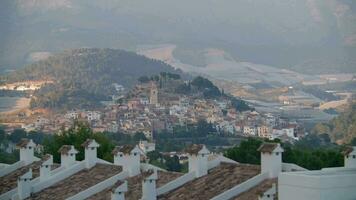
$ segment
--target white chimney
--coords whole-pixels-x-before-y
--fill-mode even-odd
[[[156,185],[156,181],[158,178],[157,171],[152,169],[142,173],[143,177],[142,188],[142,200],[156,200],[157,198]]]
[[[61,154],[61,166],[63,166],[67,168],[75,164],[76,162],[76,155],[78,152],[74,147],[73,145],[63,145],[59,150],[58,152]]]
[[[276,183],[272,184],[272,187],[263,193],[259,195],[258,200],[272,200],[276,199],[277,190],[276,189],[276,184],[274,184]]]
[[[35,159],[34,152],[34,148],[35,150],[36,144],[31,140],[33,139],[27,139],[23,138],[16,146],[20,149],[20,161],[24,161],[26,165],[31,164]]]
[[[91,167],[95,166],[95,165],[97,161],[97,149],[100,145],[93,139],[88,139],[81,145],[84,147],[85,151],[85,158],[86,166],[87,168],[91,168]]]
[[[31,185],[32,173],[32,169],[30,168],[28,172],[18,178],[17,184],[18,184],[17,188],[18,192],[18,196],[20,200],[26,199],[26,198],[30,197],[31,193]]]
[[[111,200],[125,200],[125,192],[129,191],[128,190],[127,181],[123,182],[122,181],[118,181],[114,186],[111,192]]]
[[[115,165],[119,165],[123,167],[123,171],[127,171],[128,172],[130,177],[140,174],[140,158],[141,152],[136,144],[135,146],[132,145],[123,145],[125,146],[115,147],[115,148],[112,153],[113,153],[114,157],[114,163]]]
[[[270,179],[271,178],[276,178],[282,170],[282,154],[284,151],[282,147],[281,147],[279,143],[264,143],[259,147],[258,151],[262,152],[261,153],[261,173],[268,173]]]
[[[343,151],[344,157],[344,167],[347,168],[356,168],[356,147],[348,147]]]
[[[42,162],[40,168],[40,181],[42,181],[47,180],[50,176],[51,168],[53,164],[53,156],[49,154],[47,154],[42,158]]]
[[[208,156],[210,153],[210,152],[206,147],[205,145],[199,144],[193,144],[193,145],[189,147],[185,150],[188,154],[188,161],[189,169],[189,173],[194,172],[197,178],[202,176],[207,175],[208,171]]]

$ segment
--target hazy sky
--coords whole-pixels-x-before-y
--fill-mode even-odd
[[[0,56],[2,63],[11,64],[27,57],[29,53],[39,51],[59,51],[66,48],[74,48],[84,46],[109,47],[116,48],[133,48],[137,45],[146,44],[173,43],[186,43],[194,45],[239,46],[245,46],[254,50],[255,46],[287,47],[298,48],[297,52],[304,52],[303,47],[326,47],[336,51],[325,53],[327,58],[330,54],[354,53],[340,48],[356,48],[356,0],[350,0],[99,0],[3,0],[1,8],[1,28],[2,43]],[[262,60],[258,56],[247,56],[248,59]]]

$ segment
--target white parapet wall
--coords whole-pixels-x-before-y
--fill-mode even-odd
[[[11,198],[15,195],[17,195],[17,187],[7,192],[0,195],[0,199],[3,200],[8,200],[13,199]]]
[[[306,171],[308,170],[304,168],[292,163],[282,163],[282,171],[285,172],[300,171]]]
[[[265,174],[261,174],[257,175],[250,179],[218,195],[212,198],[211,200],[228,200],[239,195],[240,194],[256,186],[265,180],[269,178],[268,173],[263,173]]]
[[[19,161],[15,163],[14,164],[8,165],[2,168],[1,167],[0,173],[0,177],[2,177],[24,166],[25,166],[25,162],[23,161]]]
[[[81,161],[82,162],[78,162],[70,167],[64,169],[64,171],[62,167],[61,169],[63,170],[52,174],[51,172],[51,177],[49,178],[45,181],[39,182],[40,183],[34,185],[32,189],[32,192],[38,192],[57,183],[58,182],[63,180],[82,170],[86,167],[85,162]]]
[[[157,189],[157,196],[164,194],[177,188],[185,184],[186,183],[195,179],[195,173],[193,172],[189,173],[188,173],[168,183]]]
[[[352,170],[347,170],[344,168],[331,168],[333,169],[328,169],[312,171],[295,172],[291,172],[281,173],[278,178],[278,200],[307,200],[311,199],[316,200],[355,200],[356,196],[356,181],[356,169]]]
[[[122,180],[126,179],[129,175],[128,172],[124,171],[120,173],[111,177],[79,193],[71,197],[67,198],[67,200],[80,200],[85,199],[98,193],[114,185],[118,180]]]

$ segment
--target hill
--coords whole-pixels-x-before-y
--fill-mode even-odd
[[[345,109],[345,112],[342,113],[337,117],[331,120],[330,122],[326,123],[320,123],[315,126],[312,132],[319,134],[328,134],[332,140],[338,143],[348,143],[354,139],[352,138],[356,138],[356,104],[354,101],[354,103],[350,105],[348,109]]]
[[[84,48],[80,49],[68,50],[58,54],[53,55],[46,59],[32,64],[5,77],[2,77],[2,81],[7,83],[32,80],[50,80],[55,81],[51,84],[47,84],[34,93],[34,97],[31,102],[31,107],[62,108],[78,107],[83,108],[98,105],[99,101],[108,100],[115,91],[114,83],[120,84],[128,88],[135,84],[138,78],[144,75],[149,75],[156,74],[163,71],[181,74],[181,72],[162,62],[144,57],[131,52],[121,50],[107,49],[95,49]]]

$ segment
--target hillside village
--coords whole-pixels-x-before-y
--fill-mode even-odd
[[[133,89],[127,90],[122,85],[116,84],[114,85],[116,92],[112,97],[112,101],[103,102],[104,106],[102,108],[90,110],[73,110],[47,115],[36,115],[30,120],[26,117],[27,121],[20,127],[28,131],[40,131],[46,133],[54,133],[63,128],[68,128],[72,126],[75,121],[87,121],[95,132],[119,132],[132,135],[136,133],[143,133],[147,139],[153,140],[155,134],[162,133],[174,133],[177,128],[186,128],[192,126],[196,126],[199,122],[204,121],[213,127],[213,132],[218,135],[249,136],[267,138],[272,140],[276,138],[292,142],[304,136],[305,132],[303,126],[294,121],[289,120],[269,113],[260,113],[255,111],[251,108],[243,101],[227,95],[216,87],[207,79],[200,77],[195,78],[191,81],[182,80],[179,75],[166,73],[150,77],[141,77],[140,81]]]

